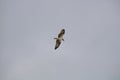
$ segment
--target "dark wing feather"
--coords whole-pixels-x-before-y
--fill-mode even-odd
[[[60,45],[61,43],[57,38],[55,48],[56,50]]]
[[[59,32],[58,37],[60,37],[65,34],[65,29],[62,29],[60,33]]]

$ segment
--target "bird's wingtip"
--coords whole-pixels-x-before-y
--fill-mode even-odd
[[[58,47],[53,48],[56,50],[57,48]]]

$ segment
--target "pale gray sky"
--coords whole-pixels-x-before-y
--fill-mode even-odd
[[[1,25],[0,23],[1,28],[0,33],[0,44],[1,42],[0,49],[0,80],[120,80],[120,0],[0,0],[0,19]],[[57,50],[54,50],[55,42],[53,38],[57,36],[59,32],[63,27],[66,31],[64,38],[65,40]]]

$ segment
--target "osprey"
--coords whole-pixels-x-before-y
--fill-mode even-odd
[[[62,29],[58,35],[58,38],[53,38],[57,40],[56,41],[55,50],[59,47],[63,39],[64,42],[63,36],[65,33],[65,29]]]

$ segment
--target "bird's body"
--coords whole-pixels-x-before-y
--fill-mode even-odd
[[[62,29],[60,33],[58,34],[58,38],[53,38],[57,40],[56,41],[55,50],[59,47],[63,39],[64,42],[63,36],[65,33],[65,29]]]

